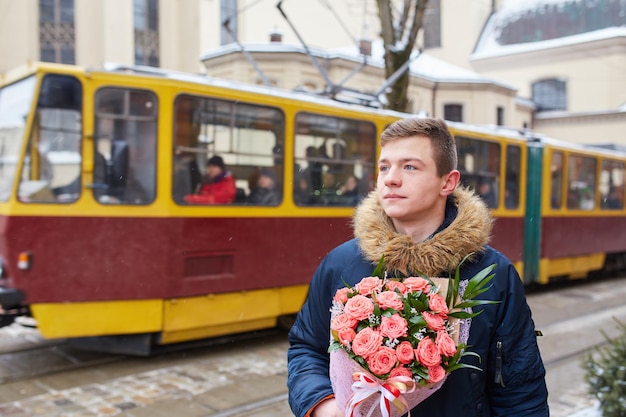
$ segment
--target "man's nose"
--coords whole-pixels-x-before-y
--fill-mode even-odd
[[[385,181],[384,182],[386,186],[397,186],[401,185],[401,180],[400,178],[398,169],[391,167],[388,171],[385,177]]]

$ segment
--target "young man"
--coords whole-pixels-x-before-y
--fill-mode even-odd
[[[535,330],[520,278],[510,261],[488,245],[492,224],[489,211],[481,199],[470,191],[459,187],[455,141],[441,119],[403,119],[391,125],[382,133],[377,190],[371,193],[358,208],[354,218],[355,238],[337,247],[327,255],[314,274],[307,299],[289,334],[290,347],[288,351],[288,382],[290,407],[297,417],[345,417],[345,412],[335,402],[329,376],[329,369],[330,308],[335,290],[353,284],[370,275],[383,254],[387,273],[392,276],[423,274],[433,277],[449,277],[466,255],[473,254],[470,262],[465,262],[461,268],[461,279],[469,279],[485,267],[496,264],[491,288],[479,298],[501,301],[497,304],[476,307],[483,312],[472,320],[468,343],[471,351],[480,355],[480,360],[468,355],[463,361],[483,370],[459,369],[450,374],[443,387],[411,411],[411,415],[434,417],[515,416],[548,417],[545,371],[536,341]]]

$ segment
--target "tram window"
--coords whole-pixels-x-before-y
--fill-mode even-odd
[[[551,207],[554,209],[558,209],[562,207],[563,183],[563,154],[560,152],[553,152],[552,156],[551,165]]]
[[[24,132],[26,128],[26,120],[33,100],[36,83],[36,78],[32,76],[0,89],[0,201],[8,201],[11,195],[18,168],[19,156],[22,148]]]
[[[519,201],[520,179],[519,174],[521,167],[521,150],[519,146],[508,145],[507,148],[507,153],[505,173],[505,197],[504,199],[505,207],[509,209],[515,209],[519,207]]]
[[[603,160],[602,165],[602,169],[599,186],[601,194],[601,208],[608,210],[621,210],[624,206],[624,176],[625,172],[624,167],[624,163],[620,161]]]
[[[275,206],[280,204],[282,199],[284,155],[284,115],[279,109],[258,105],[187,95],[182,95],[176,98],[174,113],[175,126],[174,130],[173,175],[172,197],[178,204],[231,204],[257,206]],[[224,198],[211,197],[209,184],[217,182],[214,174],[208,172],[208,160],[215,156],[219,156],[225,165],[225,172],[216,179],[229,182],[233,179],[235,184],[235,195],[229,194]]]
[[[375,165],[376,129],[373,123],[328,116],[305,113],[299,113],[296,118],[296,128],[294,146],[294,202],[301,206],[355,206],[370,191],[374,189]]]
[[[18,195],[20,201],[30,203],[68,203],[77,200],[80,194],[81,176],[81,133],[82,129],[81,98],[82,87],[77,79],[68,76],[48,75],[43,79],[41,91],[30,137],[24,161]]]
[[[93,195],[101,204],[122,204],[126,205],[147,204],[154,200],[156,193],[156,168],[157,116],[156,97],[148,91],[117,88],[103,88],[96,93],[95,145],[94,154]]]
[[[567,205],[568,209],[581,210],[593,210],[595,207],[596,168],[596,159],[592,158],[575,155],[570,155],[568,161],[568,176]]]
[[[464,186],[475,189],[477,193],[481,196],[489,208],[497,208],[499,205],[501,146],[497,143],[484,141],[462,137],[456,137],[458,160],[458,167],[461,174],[461,182]]]

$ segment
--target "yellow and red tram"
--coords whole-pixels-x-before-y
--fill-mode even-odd
[[[69,338],[107,350],[148,354],[151,346],[274,327],[279,317],[297,312],[303,303],[311,275],[325,252],[351,236],[350,220],[356,201],[346,184],[353,183],[359,196],[374,188],[378,135],[390,122],[409,115],[337,102],[329,99],[155,69],[116,67],[98,70],[64,65],[36,63],[5,76],[0,86],[0,324],[7,325],[20,315],[31,315],[45,338]],[[623,192],[625,155],[612,150],[591,150],[546,139],[531,138],[509,130],[450,123],[459,151],[459,165],[464,183],[479,190],[487,183],[491,188],[488,201],[497,220],[492,244],[514,261],[526,283],[545,283],[556,277],[578,277],[607,266],[619,266],[626,248],[618,228],[624,226]],[[210,157],[220,155],[236,182],[237,198],[230,204],[189,204],[184,197],[196,191]],[[248,199],[262,169],[271,169],[280,195],[279,204],[261,205]],[[568,203],[571,190],[586,191],[591,188],[593,202]],[[608,206],[610,191],[619,202]]]

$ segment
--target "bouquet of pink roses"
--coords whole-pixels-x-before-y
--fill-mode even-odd
[[[341,407],[345,407],[347,417],[362,416],[377,416],[388,417],[402,415],[430,396],[441,387],[450,372],[463,367],[475,367],[459,362],[464,355],[476,355],[465,349],[471,320],[476,314],[471,312],[472,307],[482,304],[491,304],[497,301],[473,300],[476,296],[486,291],[493,276],[494,265],[489,266],[467,281],[460,281],[458,267],[454,278],[409,277],[405,278],[381,278],[382,259],[372,277],[364,277],[356,286],[339,289],[334,296],[331,313],[330,376],[336,399]]]

